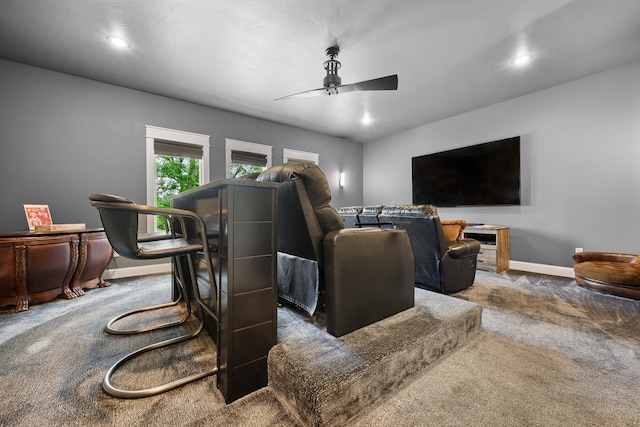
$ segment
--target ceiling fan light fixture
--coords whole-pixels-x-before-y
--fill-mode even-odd
[[[121,49],[126,49],[131,47],[131,45],[129,41],[122,37],[115,35],[108,35],[107,34],[106,39],[111,45]]]

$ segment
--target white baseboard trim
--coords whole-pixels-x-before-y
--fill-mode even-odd
[[[155,274],[166,274],[171,273],[171,263],[163,263],[143,266],[127,267],[106,270],[102,277],[106,280],[132,277]],[[519,261],[510,260],[509,269],[549,275],[571,278],[575,277],[573,269],[569,267],[556,266]]]
[[[509,268],[511,269],[529,272],[549,275],[562,277],[573,278],[575,277],[573,268],[567,267],[533,263],[527,262],[510,260]]]
[[[111,269],[106,270],[103,275],[103,279],[107,280],[140,276],[156,274],[166,274],[171,273],[171,263],[163,263],[161,264],[156,264],[140,266]]]

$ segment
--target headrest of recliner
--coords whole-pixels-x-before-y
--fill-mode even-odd
[[[352,206],[348,207],[342,207],[336,208],[336,211],[341,215],[357,215],[361,213],[362,213],[363,208],[360,206]]]
[[[304,183],[311,203],[314,209],[318,209],[329,205],[331,198],[331,192],[327,178],[320,168],[315,163],[309,162],[289,162],[284,164],[271,167],[259,175],[256,180],[264,182],[282,182],[302,179]]]
[[[374,215],[378,215],[381,213],[384,206],[382,205],[369,205],[371,206],[367,206],[363,207],[361,214],[362,214],[366,216]]]
[[[381,215],[392,215],[397,216],[397,215],[413,217],[434,217],[438,215],[436,207],[432,205],[398,205],[394,206],[385,206],[382,210]]]

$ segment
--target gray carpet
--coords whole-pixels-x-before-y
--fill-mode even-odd
[[[512,272],[500,275],[478,272],[475,286],[455,296],[483,305],[483,331],[446,357],[433,365],[348,424],[359,426],[524,425],[539,426],[640,426],[640,407],[637,402],[640,389],[640,302],[603,294],[578,287],[573,280]],[[84,297],[31,306],[28,312],[16,314],[10,309],[0,310],[0,426],[79,425],[121,426],[138,425],[186,425],[303,426],[286,402],[280,402],[269,387],[226,406],[215,388],[215,377],[209,377],[160,396],[134,400],[119,400],[106,396],[99,385],[107,368],[126,352],[159,339],[161,332],[135,337],[113,337],[101,332],[106,320],[122,311],[168,299],[167,276],[118,281],[110,288],[91,290]],[[186,343],[152,358],[170,368],[153,370],[147,362],[114,379],[124,386],[169,377],[195,369],[209,367],[213,360],[214,346],[207,337]],[[416,294],[428,298],[426,291],[416,290]],[[314,323],[314,318],[301,321]]]
[[[482,306],[428,291],[417,290],[414,307],[348,334],[338,339],[328,334],[317,324],[292,320],[286,311],[279,312],[278,344],[270,351],[268,360],[269,386],[282,401],[293,407],[305,425],[347,425],[357,417],[399,390],[428,367],[467,342],[481,330]]]
[[[388,400],[351,425],[357,426],[426,426],[640,426],[640,302],[604,294],[578,287],[574,280],[514,272],[498,275],[479,271],[474,286],[455,296],[483,305],[483,332],[470,343],[456,351]]]

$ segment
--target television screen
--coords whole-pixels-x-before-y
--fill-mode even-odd
[[[520,136],[412,158],[412,188],[414,204],[430,204],[443,207],[468,206],[519,205],[520,201]]]

